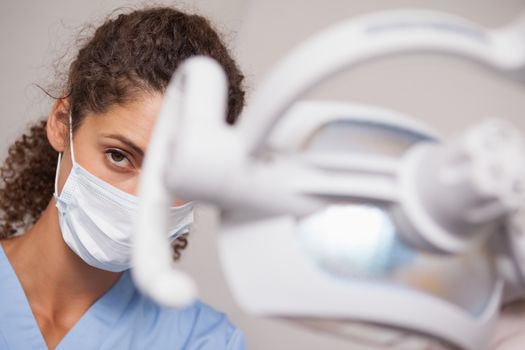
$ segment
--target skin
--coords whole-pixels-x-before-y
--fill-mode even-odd
[[[58,220],[58,214],[53,197],[34,226],[21,236],[2,241],[5,252],[20,281],[42,334],[49,348],[54,349],[60,341],[81,317],[105,292],[109,290],[122,274],[102,270],[89,266],[67,246],[62,237]],[[102,114],[88,113],[79,128],[74,131],[73,142],[76,161],[89,172],[123,191],[136,195],[139,182],[140,169],[162,100],[162,94],[146,94],[125,105],[114,105]],[[69,143],[69,104],[67,100],[58,100],[48,116],[47,133],[49,142],[56,151],[63,152],[62,162],[58,179],[59,194],[72,167]],[[183,201],[175,201],[175,205],[183,204]]]

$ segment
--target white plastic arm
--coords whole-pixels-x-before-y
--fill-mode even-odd
[[[167,165],[172,158],[173,148],[177,146],[177,133],[188,118],[199,117],[205,120],[209,117],[202,114],[213,114],[213,118],[220,120],[224,118],[224,108],[213,101],[225,100],[226,90],[223,72],[217,63],[208,58],[196,57],[185,61],[175,74],[166,91],[163,103],[142,168],[139,190],[140,203],[133,244],[133,276],[137,285],[144,293],[165,306],[182,307],[190,304],[197,296],[197,288],[191,277],[173,266],[171,245],[168,239],[167,212],[172,203],[172,194],[168,186],[166,178],[170,169]],[[205,93],[210,90],[220,97],[212,96],[208,99]]]
[[[439,12],[423,10],[395,10],[382,13],[366,15],[357,19],[351,19],[327,29],[300,45],[282,60],[270,73],[256,92],[247,108],[239,126],[249,154],[256,153],[262,146],[277,120],[291,104],[318,84],[339,72],[373,59],[399,54],[427,52],[457,56],[483,64],[493,69],[507,73],[509,77],[525,84],[525,17],[506,27],[495,30],[488,30],[459,17]]]

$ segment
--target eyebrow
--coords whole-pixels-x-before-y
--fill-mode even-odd
[[[135,143],[123,136],[118,134],[104,134],[103,137],[116,139],[117,140],[131,148],[134,151],[140,156],[143,157],[144,153],[143,149],[136,145]]]

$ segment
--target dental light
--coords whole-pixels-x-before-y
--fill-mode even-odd
[[[186,306],[196,296],[196,286],[187,274],[174,268],[166,230],[166,213],[173,196],[215,204],[221,211],[221,226],[218,238],[220,257],[233,295],[245,310],[256,315],[278,317],[390,349],[432,349],[453,347],[474,350],[485,349],[501,304],[525,296],[525,244],[522,208],[525,197],[525,140],[519,132],[503,120],[488,120],[445,142],[435,131],[400,113],[376,107],[337,102],[298,101],[307,92],[336,73],[377,58],[420,52],[452,55],[478,63],[520,83],[525,83],[525,21],[490,31],[455,16],[427,11],[390,11],[345,22],[328,29],[299,46],[278,65],[256,91],[238,126],[232,127],[224,123],[227,89],[224,73],[214,61],[201,57],[190,59],[180,67],[166,91],[165,99],[143,167],[140,190],[141,201],[134,244],[134,278],[140,289],[166,306]]]

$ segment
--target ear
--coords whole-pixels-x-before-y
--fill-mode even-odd
[[[68,99],[58,99],[55,103],[48,117],[46,128],[47,138],[52,147],[58,152],[63,152],[67,147],[69,140],[69,117],[70,105]]]

